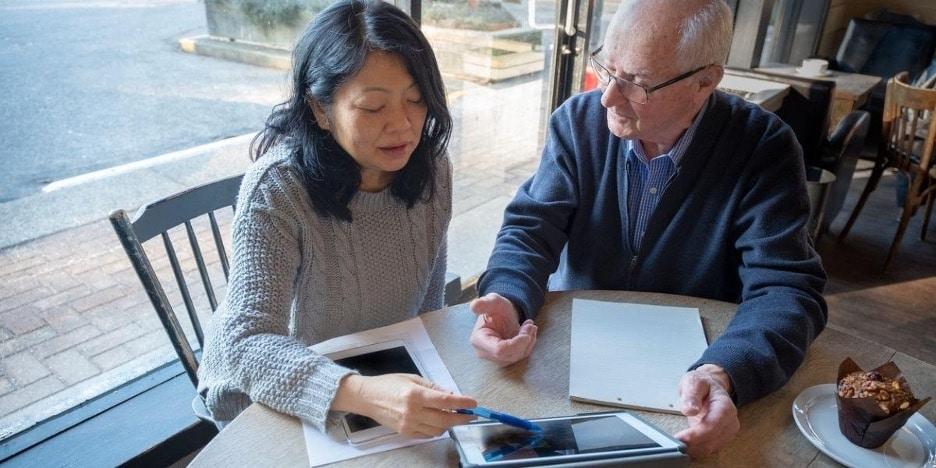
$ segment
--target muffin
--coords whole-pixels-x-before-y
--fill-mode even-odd
[[[882,445],[921,407],[930,399],[919,400],[914,397],[908,383],[895,363],[889,362],[870,371],[864,371],[849,357],[839,367],[837,390],[837,396],[840,431],[852,442],[864,448],[876,448]]]
[[[906,380],[902,377],[895,379],[883,376],[879,371],[858,371],[850,373],[840,380],[837,389],[839,396],[845,398],[873,398],[885,416],[909,408],[913,398]]]

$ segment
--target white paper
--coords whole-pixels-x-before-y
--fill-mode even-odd
[[[608,302],[574,299],[572,309],[570,359],[570,398],[594,403],[679,414],[678,383],[687,370],[704,352],[707,345],[698,309]]]
[[[339,337],[314,345],[312,349],[321,354],[328,354],[349,349],[395,340],[404,341],[413,352],[427,374],[426,378],[441,387],[455,393],[460,393],[451,375],[441,359],[422,323],[421,319],[417,317],[396,324]],[[334,424],[325,435],[303,419],[303,427],[310,467],[318,466],[394,449],[448,438],[448,434],[432,439],[416,439],[398,435],[387,437],[361,447],[355,447],[348,442],[341,428]]]

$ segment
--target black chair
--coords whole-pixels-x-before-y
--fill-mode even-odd
[[[198,360],[155,270],[143,247],[143,243],[160,236],[189,319],[200,347],[204,345],[204,335],[200,320],[175,247],[168,231],[183,224],[204,290],[212,312],[217,308],[218,303],[202,250],[192,224],[193,219],[207,215],[216,249],[223,271],[225,284],[229,273],[228,261],[215,211],[235,205],[242,175],[237,175],[190,189],[146,205],[139,209],[131,220],[123,209],[115,210],[110,216],[111,222],[183,366],[193,384],[197,387]]]
[[[173,228],[184,225],[189,243],[206,296],[212,313],[217,308],[218,302],[202,249],[192,224],[193,219],[207,215],[216,250],[226,284],[229,273],[229,264],[215,211],[229,207],[234,209],[242,175],[237,175],[190,189],[141,207],[131,220],[124,210],[116,210],[110,216],[111,222],[185,370],[193,384],[198,385],[197,373],[199,362],[148,256],[142,245],[157,236],[161,236],[169,262],[197,341],[201,348],[204,344],[204,335],[199,316],[169,232]],[[450,305],[462,295],[460,277],[451,273],[446,273],[445,304]],[[199,416],[208,415],[199,405],[201,401],[194,401],[193,407]]]
[[[834,69],[846,72],[878,76],[889,79],[902,71],[908,71],[911,79],[915,79],[929,64],[936,50],[936,26],[927,25],[922,23],[901,23],[855,18],[850,21],[844,37],[836,54],[835,60],[829,65]],[[886,85],[882,85],[880,90],[882,98]]]
[[[821,237],[828,229],[843,206],[859,159],[868,133],[870,122],[870,114],[865,111],[852,111],[841,120],[825,142],[819,159],[814,162],[816,166],[829,171],[835,175],[836,179],[829,187],[823,212],[820,218],[816,238]]]

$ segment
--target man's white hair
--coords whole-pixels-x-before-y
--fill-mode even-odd
[[[722,65],[726,63],[732,39],[733,17],[730,7],[722,0],[705,0],[687,16],[679,27],[680,35],[676,48],[676,58],[688,68],[714,64]],[[625,0],[620,6],[612,21],[611,31],[627,22],[634,9],[641,5],[651,3],[658,7],[662,1],[675,8],[685,8],[686,0]]]

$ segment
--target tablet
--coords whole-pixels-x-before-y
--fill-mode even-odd
[[[534,433],[497,423],[476,423],[452,427],[450,432],[457,445],[463,465],[475,467],[523,466],[527,465],[569,463],[612,459],[619,460],[644,458],[648,456],[669,453],[678,458],[689,460],[684,453],[684,445],[640,419],[626,412],[615,412],[537,419],[532,420],[545,429],[542,433]]]
[[[332,353],[328,355],[335,363],[354,370],[365,376],[373,376],[394,373],[408,373],[425,377],[426,375],[414,355],[407,347],[406,343],[400,340],[394,340]],[[371,442],[382,437],[395,434],[393,430],[381,425],[376,421],[368,417],[347,412],[340,420],[348,440],[352,444],[361,444]]]

